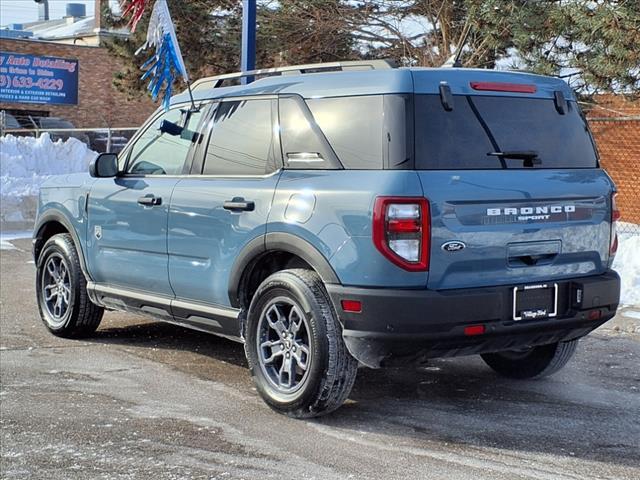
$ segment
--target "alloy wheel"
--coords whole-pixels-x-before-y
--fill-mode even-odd
[[[266,305],[262,312],[258,326],[257,345],[260,367],[268,380],[278,391],[288,394],[293,393],[300,389],[307,379],[312,359],[309,336],[310,332],[308,320],[300,307],[291,300],[285,297],[280,297],[274,299]]]
[[[46,308],[51,317],[51,322],[52,326],[56,327],[62,324],[70,305],[71,297],[71,290],[69,269],[63,257],[58,254],[52,254],[46,261],[42,275],[41,290],[42,298]]]

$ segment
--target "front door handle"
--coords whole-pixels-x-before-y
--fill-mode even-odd
[[[231,201],[226,201],[222,204],[224,209],[229,210],[233,212],[252,211],[255,209],[255,203],[252,201],[247,201],[241,197],[234,197]]]
[[[148,194],[138,198],[138,203],[144,206],[157,206],[162,204],[162,198],[160,197],[156,197],[156,196],[152,194]]]

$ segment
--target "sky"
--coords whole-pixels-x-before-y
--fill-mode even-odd
[[[14,23],[24,23],[38,21],[38,5],[32,0],[0,0],[0,25],[4,26]],[[95,0],[49,0],[49,5],[50,19],[58,19],[64,17],[67,3],[81,3],[86,5],[87,15],[92,17],[94,13]],[[110,0],[110,4],[118,4],[117,0]]]

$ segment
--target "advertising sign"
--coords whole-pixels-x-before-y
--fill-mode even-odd
[[[79,64],[77,59],[71,59],[5,52],[0,51],[0,102],[23,103],[53,104],[74,105],[78,103],[78,76]]]

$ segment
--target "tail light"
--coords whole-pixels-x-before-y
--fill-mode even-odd
[[[377,249],[390,261],[408,271],[426,271],[429,267],[430,230],[430,219],[429,204],[425,198],[402,197],[378,197],[375,202],[373,217],[373,240]]]
[[[617,232],[616,223],[621,217],[620,211],[617,207],[616,201],[616,197],[617,193],[613,193],[611,200],[611,206],[612,210],[611,217],[611,224],[610,247],[610,255],[611,261],[617,252],[618,246],[618,239]]]

